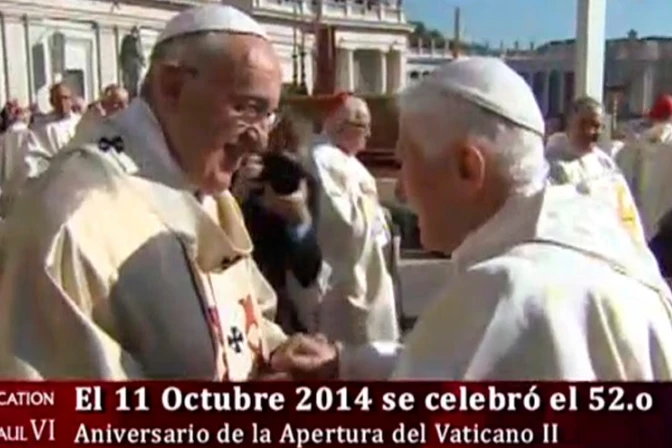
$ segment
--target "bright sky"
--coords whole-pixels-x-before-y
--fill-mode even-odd
[[[454,6],[460,6],[462,17],[462,33],[465,38],[480,43],[489,42],[491,46],[498,46],[502,40],[510,47],[516,39],[520,41],[521,46],[527,46],[531,40],[538,44],[549,40],[571,38],[575,33],[576,0],[405,0],[403,4],[409,20],[422,20],[430,27],[443,31],[449,36],[453,35]],[[635,29],[640,36],[659,35],[672,35],[672,0],[607,0],[607,37],[625,37],[629,30]]]

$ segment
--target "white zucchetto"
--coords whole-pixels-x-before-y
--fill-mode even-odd
[[[171,19],[160,34],[156,42],[158,44],[177,37],[201,32],[216,31],[253,35],[268,39],[268,34],[261,24],[247,14],[232,6],[217,4],[212,4],[188,9],[178,14]]]
[[[489,57],[463,57],[447,63],[430,74],[423,82],[433,85],[437,90],[449,92],[460,97],[516,124],[538,134],[543,137],[545,133],[545,121],[532,91],[526,81],[503,61],[499,58]]]

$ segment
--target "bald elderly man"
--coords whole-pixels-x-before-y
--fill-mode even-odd
[[[445,65],[402,94],[400,105],[400,133],[397,149],[402,162],[402,174],[409,202],[418,213],[424,247],[452,254],[453,268],[446,272],[446,291],[425,309],[404,344],[372,343],[356,348],[344,346],[339,357],[332,355],[332,363],[341,362],[341,377],[452,380],[614,380],[669,381],[672,376],[672,297],[650,253],[634,243],[607,205],[573,185],[548,185],[543,143],[544,121],[533,94],[525,81],[498,58],[462,58]]]
[[[375,340],[396,341],[400,337],[393,280],[388,268],[386,253],[392,242],[386,215],[379,202],[375,179],[355,156],[364,149],[370,133],[371,117],[367,104],[360,98],[350,95],[340,95],[338,105],[326,117],[323,136],[311,152],[309,164],[320,186],[320,214],[317,231],[324,264],[322,279],[325,291],[319,303],[311,304],[315,310],[305,310],[309,305],[305,303],[296,305],[304,310],[301,314],[314,318],[306,326],[314,331],[321,332],[334,340],[349,344],[360,344]]]
[[[75,134],[76,128],[81,118],[80,114],[75,111],[76,105],[76,99],[71,89],[64,83],[58,83],[51,86],[49,100],[53,110],[46,115],[39,118],[31,127],[31,131],[26,143],[25,155],[29,178],[36,177],[46,169],[50,160],[62,149],[66,146]]]
[[[288,339],[273,322],[276,297],[251,258],[252,246],[239,209],[228,191],[231,178],[244,155],[264,148],[278,106],[282,80],[279,60],[264,29],[249,16],[232,7],[212,4],[183,11],[172,19],[158,38],[142,92],[126,109],[103,120],[89,142],[73,146],[57,155],[48,169],[28,191],[4,225],[0,243],[0,373],[13,378],[90,378],[112,380],[160,378],[238,381],[307,375],[322,366],[319,347],[308,354],[300,348],[310,337]]]
[[[600,103],[589,97],[576,99],[571,108],[567,132],[550,139],[546,148],[546,156],[550,165],[550,177],[556,184],[572,184],[590,194],[613,209],[615,215],[637,244],[646,246],[646,233],[630,189],[615,161],[598,145],[604,125],[604,110]]]
[[[94,132],[95,128],[103,117],[110,116],[119,111],[127,107],[129,99],[128,92],[121,86],[113,84],[106,86],[99,101],[92,103],[86,110],[76,129],[77,142],[81,140],[83,143],[89,139],[88,132]]]

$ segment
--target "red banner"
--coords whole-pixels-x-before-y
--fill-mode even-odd
[[[90,446],[173,445],[225,445],[254,446],[259,445],[301,447],[316,446],[476,446],[507,444],[542,446],[621,447],[672,447],[672,388],[669,384],[525,383],[327,383],[254,383],[236,384],[183,382],[107,383],[13,383],[0,383],[0,446],[70,446],[83,443]]]

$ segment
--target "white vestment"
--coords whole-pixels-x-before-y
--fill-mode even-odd
[[[49,170],[29,184],[3,228],[0,244],[0,369],[4,375],[49,378],[91,378],[117,380],[132,378],[176,378],[244,380],[253,378],[285,336],[272,321],[275,309],[275,295],[251,259],[251,243],[235,200],[227,193],[198,202],[170,155],[159,125],[147,104],[137,98],[126,110],[101,123],[98,140],[89,145],[66,148],[53,158]]]
[[[384,212],[379,202],[374,178],[356,158],[347,155],[338,148],[328,143],[323,143],[313,147],[309,164],[320,185],[320,214],[317,229],[324,262],[330,269],[329,278],[324,280],[327,290],[313,315],[317,316],[314,324],[308,327],[325,334],[335,340],[351,344],[359,344],[375,340],[392,341],[399,339],[399,328],[396,310],[393,281],[386,264],[385,251],[386,245],[391,244],[390,231],[387,225]]]
[[[672,173],[672,123],[659,123],[645,131],[635,140],[630,141],[618,155],[616,161],[631,189],[636,204],[639,210],[647,239],[651,239],[658,232],[660,221],[672,208],[672,188],[670,188],[670,177]]]
[[[565,134],[563,139],[559,137],[551,144],[547,145],[546,155],[550,168],[550,179],[557,184],[572,184],[584,192],[609,205],[614,211],[614,216],[618,218],[636,242],[643,245],[646,243],[645,232],[636,205],[626,181],[613,159],[597,146],[587,153],[579,153],[572,145]]]
[[[99,108],[95,106],[90,106],[85,112],[77,124],[75,130],[75,136],[77,137],[77,141],[86,141],[90,139],[90,134],[95,133],[97,128],[104,117]]]
[[[552,185],[533,195],[511,197],[500,211],[483,226],[471,234],[454,253],[452,268],[447,271],[446,294],[428,306],[407,338],[405,347],[377,346],[344,349],[343,363],[344,375],[351,378],[368,377],[370,371],[380,379],[384,368],[394,368],[393,378],[405,380],[618,380],[669,381],[672,377],[672,306],[670,290],[659,274],[656,263],[649,251],[634,243],[612,215],[610,207],[570,185]],[[353,366],[352,359],[358,359],[361,364]]]
[[[16,198],[27,176],[27,169],[25,153],[27,140],[30,132],[26,124],[22,122],[17,122],[10,127],[4,134],[0,135],[0,218],[7,216],[12,204]]]
[[[31,127],[31,131],[26,143],[26,161],[28,168],[28,178],[36,177],[46,169],[51,159],[62,149],[68,144],[74,135],[81,116],[73,113],[68,118],[58,118],[51,114],[40,120],[38,123]]]

